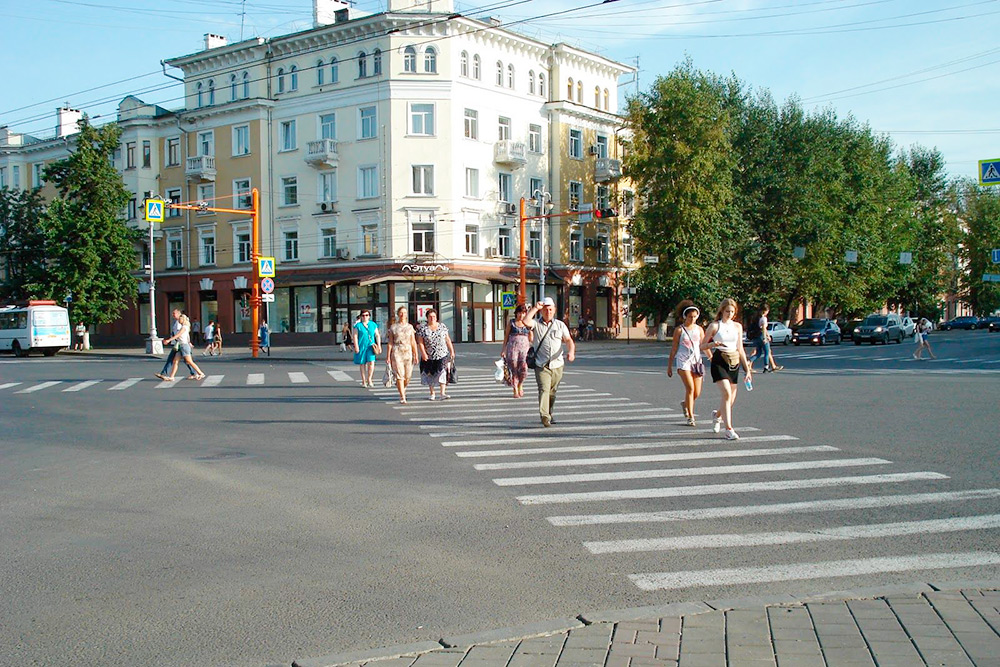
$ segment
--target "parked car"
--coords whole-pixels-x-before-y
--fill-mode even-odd
[[[916,328],[916,324],[914,320],[907,316],[903,316],[901,319],[901,325],[903,329],[904,335],[907,338],[913,337]]]
[[[792,342],[797,346],[803,343],[823,345],[829,342],[840,345],[841,337],[841,330],[833,320],[827,319],[805,319],[795,324],[792,328]]]
[[[984,319],[987,321],[986,327],[987,326],[989,332],[996,332],[1000,331],[1000,316],[992,316]]]
[[[859,326],[862,320],[840,320],[836,321],[841,330],[842,340],[851,340],[853,336],[853,332],[856,327]]]
[[[878,342],[885,344],[892,340],[898,343],[903,343],[904,335],[901,319],[898,315],[891,313],[887,315],[872,314],[865,318],[860,325],[853,330],[853,342],[858,345],[865,341],[869,341],[873,345]]]
[[[957,317],[949,321],[945,321],[940,325],[940,329],[945,330],[960,329],[971,330],[975,330],[983,326],[979,318],[975,316],[963,316],[961,317]]]
[[[782,322],[768,322],[767,328],[772,340],[770,344],[775,345],[779,343],[786,345],[792,340],[792,330]]]

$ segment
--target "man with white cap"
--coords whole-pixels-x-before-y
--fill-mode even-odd
[[[524,317],[524,324],[534,331],[535,365],[535,374],[539,395],[539,412],[542,425],[548,428],[552,423],[552,414],[557,391],[563,375],[564,360],[562,347],[565,342],[568,349],[567,360],[571,362],[575,360],[575,344],[565,323],[555,318],[555,302],[550,296],[531,307]],[[542,320],[533,319],[540,310],[542,314]]]

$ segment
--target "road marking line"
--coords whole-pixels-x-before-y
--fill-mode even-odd
[[[777,491],[857,485],[880,484],[913,481],[949,479],[947,475],[931,472],[917,472],[915,473],[904,473],[778,481],[737,483],[608,491],[524,495],[517,497],[519,503],[526,505],[662,498]]]
[[[444,417],[409,417],[410,421],[435,422],[464,421],[482,419],[484,414],[493,413],[504,413],[502,414],[489,414],[489,419],[504,416],[538,415],[538,405],[525,404],[524,400],[509,407],[495,410],[476,410],[475,414]],[[636,402],[625,405],[614,405],[615,413],[620,414],[630,412],[646,412],[663,408],[653,407],[644,402]],[[576,414],[581,415],[593,414],[597,406],[589,405],[567,405],[560,411],[560,415]],[[619,399],[627,401],[629,399]]]
[[[181,383],[175,379],[174,381],[163,381],[154,386],[155,389],[168,389]]]
[[[526,443],[539,442],[547,443],[565,441],[608,439],[620,440],[623,436],[619,433],[611,434],[556,435],[536,437],[510,437],[474,440],[448,441],[442,442],[443,447],[456,447],[490,445],[522,445]],[[630,439],[659,437],[682,437],[709,434],[714,432],[710,428],[671,431],[639,432],[627,434]],[[741,432],[757,432],[761,429],[754,427],[742,427]],[[716,443],[720,443],[720,437],[717,435],[711,440]]]
[[[971,567],[1000,564],[1000,553],[983,552],[925,554],[918,556],[898,556],[862,559],[785,564],[767,567],[633,574],[628,577],[642,590],[649,591],[721,585],[739,585],[744,584],[848,577],[883,573]]]
[[[296,384],[301,383],[309,383],[309,380],[305,373],[301,372],[288,372],[287,374],[291,382]]]
[[[440,418],[430,418],[410,417],[410,421],[423,421],[446,422],[425,425],[421,428],[432,428],[443,427],[449,422],[456,422],[483,419],[479,414]],[[625,418],[620,415],[631,414],[636,415],[641,413],[670,412],[671,408],[655,407],[616,407],[615,418],[620,420]],[[560,410],[560,416],[573,415],[593,415],[594,408],[584,408],[584,411]],[[599,416],[595,417],[586,417],[574,418],[573,423],[606,420],[608,416]],[[501,422],[481,422],[474,425],[478,426],[507,425],[511,420]],[[532,414],[530,410],[518,410],[526,415]],[[509,414],[513,418],[523,416],[519,414]],[[534,408],[533,414],[537,416],[537,407]],[[456,424],[464,426],[466,424]]]
[[[263,385],[265,382],[265,375],[262,373],[251,373],[247,375],[246,385]]]
[[[7,382],[9,383],[0,384],[0,390],[17,386],[23,383],[19,382]]]
[[[465,405],[470,404],[482,404],[484,400],[494,400],[501,397],[483,396],[482,395],[475,397],[460,397],[448,400],[447,404],[439,405],[438,409],[444,410],[447,407],[461,404]],[[606,392],[598,393],[591,389],[578,389],[576,390],[568,390],[566,394],[582,394],[587,397],[606,396],[612,395]],[[428,402],[423,408],[426,409],[434,404]],[[381,400],[391,400],[391,396],[387,395]],[[563,390],[560,388],[559,396],[563,396]],[[558,405],[564,405],[561,401]]]
[[[644,402],[631,402],[629,398],[623,397],[619,398],[609,398],[594,400],[560,401],[560,407],[568,410],[560,410],[560,415],[573,409],[594,411],[597,406],[578,405],[586,403],[627,403],[631,406],[647,406],[651,404]],[[480,409],[476,409],[476,415],[495,413],[501,413],[508,415],[521,412],[529,413],[537,413],[538,407],[530,401],[509,402],[507,407]],[[459,419],[474,419],[479,417],[469,415],[457,417],[424,417],[422,421],[445,421]],[[407,405],[392,406],[402,411],[407,409],[411,412],[426,412],[422,406],[418,408]],[[615,410],[624,406],[614,405]]]
[[[753,464],[683,468],[572,474],[507,478],[496,478],[492,480],[497,486],[515,486],[561,484],[606,481],[667,478],[733,474],[741,474],[798,470],[805,470],[884,465],[892,464],[889,460],[871,457],[865,458],[837,459],[769,464]]]
[[[333,379],[339,382],[351,381],[352,380],[351,376],[347,373],[343,371],[339,370],[331,370],[327,372]]]
[[[485,450],[476,450],[456,452],[456,456],[462,458],[481,458],[503,456],[513,456],[539,454],[598,452],[605,451],[621,451],[655,449],[672,447],[705,446],[718,445],[720,441],[716,438],[708,439],[683,440],[646,443],[632,443],[582,446],[525,448],[517,449]],[[793,441],[798,438],[788,435],[770,435],[766,436],[749,436],[741,437],[739,443],[756,442]]]
[[[89,387],[98,384],[103,380],[98,379],[96,380],[92,380],[84,381],[72,386],[62,390],[62,392],[77,392]]]
[[[823,528],[814,532],[784,531],[737,534],[712,534],[674,537],[584,542],[584,546],[593,554],[649,552],[736,547],[746,547],[808,543],[956,532],[987,529],[1000,527],[1000,514],[988,515],[846,526]]]
[[[495,394],[499,396],[510,396],[511,391],[510,388],[494,383],[488,385],[476,386],[461,385],[461,386],[455,385],[448,389],[448,394],[462,394],[483,396]],[[394,388],[380,388],[372,389],[372,393],[381,396],[399,396]],[[559,393],[564,389],[580,389],[580,385],[572,385],[568,384],[559,387]]]
[[[775,456],[809,453],[840,451],[836,447],[825,445],[818,446],[804,446],[717,451],[701,451],[666,454],[554,460],[508,462],[479,464],[473,465],[474,469],[482,471],[491,470],[524,469],[554,467],[568,467],[598,465],[611,465],[709,459]]]
[[[721,507],[687,510],[629,513],[553,516],[546,518],[553,526],[574,526],[637,523],[651,523],[702,520],[767,515],[781,515],[793,513],[807,513],[829,511],[847,511],[861,509],[950,502],[959,502],[1000,497],[1000,489],[979,489],[966,491],[910,494],[796,502],[758,505]]]
[[[202,387],[211,387],[216,386],[220,384],[225,375],[210,375],[199,385]]]
[[[560,407],[580,406],[584,404],[628,402],[632,399],[621,397],[611,397],[607,392],[597,394],[590,394],[580,397],[570,397],[561,399],[559,403]],[[501,412],[506,413],[513,409],[537,410],[537,406],[533,404],[532,396],[528,400],[515,403],[513,398],[505,404],[510,407],[491,408],[480,412]],[[407,405],[398,405],[392,406],[404,413],[408,412],[425,413],[428,406]],[[523,405],[523,408],[514,408],[519,405]]]
[[[129,378],[114,385],[109,387],[108,391],[121,391],[126,389],[137,384],[143,380],[143,378]]]
[[[32,393],[38,391],[57,385],[61,383],[61,381],[47,381],[21,390],[14,393],[23,394]]]
[[[574,418],[569,422],[560,421],[559,424],[577,430],[599,430],[615,428],[621,429],[621,422],[634,421],[656,421],[678,417],[676,414],[650,414],[646,415],[634,415],[618,417],[614,417],[614,424],[593,424],[585,423],[579,427],[575,424],[582,422],[608,421],[608,415],[584,418]],[[455,424],[456,427],[465,426],[494,429],[505,427],[505,430],[511,430],[532,431],[531,423],[508,421],[506,422],[490,422],[475,424]],[[422,424],[417,426],[422,429],[443,428],[448,427],[448,424]],[[473,435],[481,431],[466,431],[453,433],[469,434]],[[670,412],[671,408],[658,408],[659,411]],[[538,428],[543,428],[539,422]]]

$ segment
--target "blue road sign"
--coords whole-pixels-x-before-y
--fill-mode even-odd
[[[1000,185],[1000,158],[996,159],[986,160],[979,160],[979,179],[980,185]]]
[[[260,257],[258,260],[258,274],[262,277],[268,277],[273,278],[275,275],[275,257]]]
[[[269,294],[273,292],[275,286],[273,278],[263,278],[261,281],[261,289],[264,294]]]
[[[991,255],[992,257],[992,262],[995,264],[1000,264],[1000,248],[992,249]]]
[[[165,202],[162,200],[151,199],[146,201],[146,205],[145,218],[147,222],[158,222],[162,223],[164,220],[164,208]]]
[[[502,298],[502,310],[513,310],[516,306],[516,292],[504,292],[501,294]]]

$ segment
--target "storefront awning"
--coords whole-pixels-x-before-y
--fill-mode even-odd
[[[451,281],[470,282],[480,284],[490,284],[490,280],[485,278],[470,275],[462,273],[449,273],[445,274],[425,275],[404,274],[406,275],[395,274],[378,276],[374,276],[360,280],[359,285],[364,286],[375,284],[398,281],[411,282],[432,282]]]

